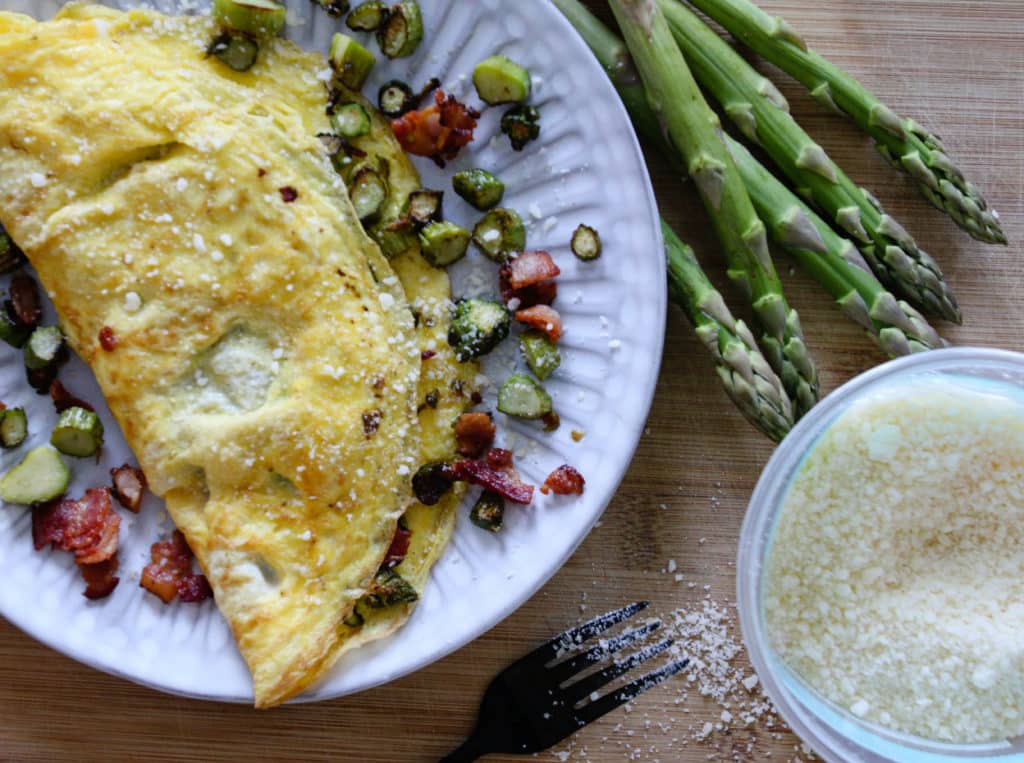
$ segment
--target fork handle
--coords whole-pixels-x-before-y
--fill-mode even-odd
[[[479,736],[475,734],[469,738],[458,748],[442,759],[439,763],[471,763],[491,751],[481,746]]]

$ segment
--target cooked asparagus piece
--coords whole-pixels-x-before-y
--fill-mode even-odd
[[[215,56],[234,71],[243,72],[249,70],[257,61],[259,50],[259,46],[255,39],[244,33],[228,31],[215,38],[209,47],[207,53]]]
[[[70,481],[70,471],[57,451],[44,445],[31,451],[0,480],[0,499],[9,503],[29,505],[55,499],[64,493]]]
[[[489,491],[483,491],[470,513],[470,519],[473,524],[487,531],[497,533],[502,529],[505,506],[504,497]]]
[[[521,351],[528,366],[539,380],[544,381],[561,365],[561,356],[557,344],[541,331],[532,329],[522,333],[519,338]]]
[[[760,351],[752,334],[743,321],[734,318],[721,295],[703,272],[691,248],[682,242],[668,225],[662,221],[668,266],[670,295],[693,325],[698,337],[711,354],[718,375],[727,393],[748,421],[774,441],[781,441],[793,426],[792,404],[780,380]]]
[[[790,116],[785,99],[772,84],[749,65],[736,51],[689,9],[674,0],[658,0],[676,40],[693,71],[706,90],[721,103],[727,114],[747,138],[761,146],[801,192],[813,201],[827,217],[859,245],[864,256],[881,281],[923,311],[959,323],[961,318],[960,310],[937,264],[916,243],[900,224],[884,212],[875,198],[852,181]]]
[[[791,254],[803,268],[833,296],[843,313],[862,326],[883,351],[893,357],[945,346],[944,342],[921,314],[906,302],[897,300],[872,274],[852,242],[840,236],[757,161],[743,145],[727,137],[727,144],[748,189],[760,217],[766,224],[773,240]]]
[[[51,435],[50,442],[58,450],[68,455],[83,458],[95,455],[102,446],[104,431],[102,423],[96,413],[74,405],[62,412]]]
[[[587,225],[581,224],[576,229],[573,234],[571,241],[571,249],[574,255],[579,259],[583,261],[591,261],[600,257],[602,250],[602,244],[598,231]]]
[[[795,415],[800,416],[814,405],[818,396],[817,372],[804,343],[798,315],[787,304],[769,252],[765,227],[756,213],[737,170],[723,142],[718,118],[704,100],[674,39],[660,7],[644,0],[612,0],[611,5],[645,86],[650,103],[682,157],[704,203],[729,263],[729,277],[748,294],[761,329],[760,346],[795,404]]]
[[[508,110],[503,116],[500,123],[501,131],[509,137],[513,150],[521,151],[531,142],[539,137],[540,131],[540,113],[535,107],[523,104],[519,104]]]
[[[348,187],[350,199],[359,219],[363,221],[371,221],[379,215],[388,197],[389,190],[388,183],[382,172],[370,161],[361,165],[354,170],[348,182]]]
[[[524,102],[529,98],[531,91],[531,78],[529,72],[523,67],[504,56],[491,56],[475,66],[473,73],[473,82],[478,95],[486,104],[495,105]]]
[[[468,203],[480,211],[487,211],[498,205],[503,199],[505,188],[504,184],[497,177],[483,169],[471,169],[459,172],[454,175],[452,181],[455,192]]]
[[[391,59],[411,56],[416,50],[423,38],[423,25],[420,7],[415,0],[404,0],[390,8],[386,18],[377,30],[377,39],[383,53]]]
[[[33,331],[24,348],[24,360],[27,367],[34,370],[53,365],[57,362],[64,347],[64,337],[59,327],[55,326],[38,327]]]
[[[0,410],[0,445],[4,448],[14,448],[22,444],[26,438],[28,433],[26,413],[23,408]]]
[[[336,135],[349,139],[365,136],[370,133],[371,123],[370,116],[363,105],[355,102],[349,102],[337,106],[331,116],[332,129]]]
[[[270,36],[277,35],[285,24],[286,10],[284,6],[272,0],[214,0],[212,13],[215,20],[226,28],[258,36]]]
[[[443,216],[442,212],[444,191],[423,188],[409,193],[408,207],[406,213],[415,225],[422,227],[428,226],[430,223],[442,220]]]
[[[378,0],[367,0],[352,10],[346,20],[346,25],[351,29],[356,31],[373,32],[377,31],[387,19],[389,10],[385,3]]]
[[[513,417],[530,420],[541,419],[552,412],[552,399],[545,389],[530,377],[519,373],[514,373],[506,379],[499,390],[497,400],[497,407],[500,412]]]
[[[350,0],[314,0],[314,2],[322,8],[329,15],[333,17],[338,17],[348,12],[350,7]]]
[[[391,80],[381,86],[378,95],[378,107],[383,114],[390,118],[397,118],[416,108],[417,104],[417,97],[409,85],[399,80]]]
[[[990,208],[978,189],[968,181],[949,157],[940,138],[930,133],[911,119],[900,117],[852,76],[809,48],[803,39],[782,18],[770,16],[748,0],[692,0],[693,4],[725,28],[739,40],[802,83],[817,100],[834,110],[846,113],[859,127],[876,141],[877,148],[893,166],[906,172],[916,180],[922,193],[933,205],[949,214],[955,222],[976,239],[991,243],[1007,243],[996,212]]]
[[[468,231],[449,221],[435,221],[427,225],[419,234],[421,251],[423,257],[434,267],[444,268],[463,258],[469,246],[471,235]]]
[[[357,91],[361,90],[375,63],[375,58],[368,50],[350,37],[341,33],[336,33],[333,37],[330,45],[328,58],[336,77],[349,89]]]
[[[462,362],[487,354],[509,335],[513,316],[503,305],[492,301],[470,298],[458,302],[455,307],[448,335],[449,344],[454,348],[457,359]]]
[[[526,243],[526,234],[525,227],[520,216],[515,210],[499,207],[488,212],[474,227],[472,241],[490,259],[499,264],[504,264],[512,253],[524,251]]]

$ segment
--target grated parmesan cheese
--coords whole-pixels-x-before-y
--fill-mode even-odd
[[[766,565],[765,608],[771,642],[786,662],[825,696],[858,717],[929,739],[965,743],[999,740],[1024,733],[1024,492],[1024,402],[972,386],[920,381],[856,403],[829,428],[809,454],[785,498]]]

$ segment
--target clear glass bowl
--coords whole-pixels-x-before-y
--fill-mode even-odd
[[[862,720],[818,694],[790,670],[773,651],[767,636],[762,598],[763,566],[783,499],[806,454],[835,419],[855,401],[891,385],[922,377],[952,384],[969,384],[1024,397],[1024,354],[984,348],[955,348],[927,352],[887,363],[862,374],[830,394],[804,417],[773,454],[762,474],[751,499],[741,532],[737,563],[737,601],[743,637],[762,685],[792,729],[817,753],[828,761],[923,763],[944,763],[974,759],[996,759],[1003,763],[1024,763],[1024,737],[986,744],[955,745],[936,742],[896,732]]]

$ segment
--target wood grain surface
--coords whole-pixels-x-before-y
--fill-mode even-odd
[[[569,562],[536,597],[486,635],[441,662],[387,686],[340,700],[257,712],[249,708],[186,700],[163,695],[85,667],[41,646],[0,619],[0,760],[277,760],[428,761],[440,758],[471,729],[482,689],[503,666],[577,620],[645,597],[656,614],[696,605],[706,596],[726,606],[734,600],[734,552],[745,505],[772,446],[740,418],[715,380],[709,362],[680,313],[670,311],[661,378],[647,429],[628,475],[602,521]],[[1020,0],[839,0],[827,3],[763,0],[764,7],[785,15],[814,46],[859,77],[893,107],[943,135],[954,158],[1002,214],[1010,247],[976,244],[924,201],[904,177],[894,172],[847,121],[823,111],[786,77],[774,76],[801,122],[855,180],[869,187],[943,267],[963,307],[964,327],[940,326],[951,342],[1024,350],[1024,5]],[[719,720],[722,709],[689,690],[681,677],[580,732],[573,741],[537,757],[541,760],[639,761],[772,760],[806,759],[797,739],[778,724],[714,731],[705,740],[692,739],[694,729]],[[788,297],[798,309],[826,391],[884,359],[813,283],[780,259]],[[654,156],[649,159],[661,209],[720,282],[722,269],[705,217],[693,193]],[[684,580],[664,571],[673,559]],[[602,2],[590,2],[607,19]]]

